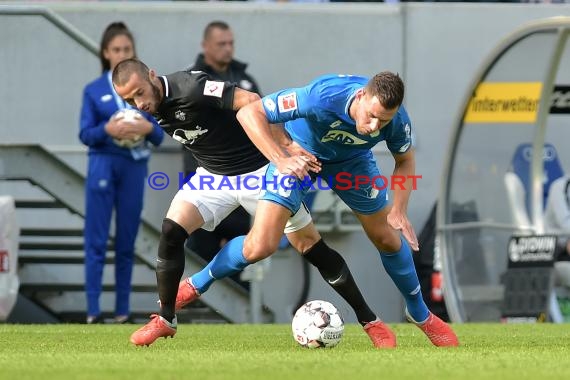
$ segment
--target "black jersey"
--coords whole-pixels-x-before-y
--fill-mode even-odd
[[[253,171],[269,162],[251,141],[237,120],[236,113],[232,109],[235,84],[213,80],[208,74],[198,71],[181,71],[160,78],[163,82],[165,89],[165,96],[155,115],[160,126],[172,137],[181,143],[193,153],[199,165],[214,174],[227,175],[238,175]]]

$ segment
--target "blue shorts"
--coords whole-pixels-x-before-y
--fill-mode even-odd
[[[382,176],[371,151],[365,154],[339,163],[324,163],[321,172],[312,179],[308,178],[302,181],[291,176],[285,176],[279,173],[275,165],[271,162],[265,174],[265,190],[259,199],[268,200],[280,204],[289,209],[293,215],[298,211],[307,193],[311,190],[316,190],[332,189],[343,201],[349,207],[354,211],[361,214],[373,214],[387,205],[387,187],[386,178]]]

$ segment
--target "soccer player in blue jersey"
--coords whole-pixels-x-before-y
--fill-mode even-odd
[[[458,346],[458,340],[451,327],[429,311],[422,297],[412,257],[412,250],[418,250],[417,237],[406,214],[415,170],[415,158],[412,143],[410,119],[403,105],[404,83],[396,73],[384,71],[370,79],[358,76],[336,75],[321,76],[304,87],[281,90],[240,109],[237,116],[249,137],[259,149],[271,162],[266,172],[267,190],[258,203],[254,224],[249,234],[230,241],[204,269],[191,277],[179,290],[177,302],[189,303],[205,292],[214,281],[232,274],[250,264],[268,257],[276,250],[287,219],[301,207],[303,198],[308,190],[307,181],[288,166],[289,157],[283,148],[275,142],[271,134],[269,124],[284,123],[292,144],[297,144],[318,158],[323,165],[319,175],[330,181],[329,185],[357,216],[370,240],[378,250],[382,264],[406,300],[406,318],[418,326],[436,346]],[[410,178],[402,188],[395,186],[393,205],[388,205],[386,186],[370,149],[381,141],[385,141],[395,160],[394,175]],[[384,333],[380,346],[388,348],[396,347],[396,337],[387,325],[383,324]],[[339,172],[368,179],[370,183],[346,185],[346,181],[337,181]],[[281,184],[284,175],[296,175],[296,182],[287,186],[275,186],[271,183]]]
[[[138,346],[148,346],[161,337],[174,336],[177,331],[176,311],[198,295],[186,280],[180,283],[184,268],[184,244],[189,234],[199,228],[211,230],[233,210],[240,205],[253,214],[257,205],[268,161],[248,137],[236,118],[236,111],[259,98],[256,94],[238,88],[232,83],[213,80],[207,73],[199,71],[181,71],[160,77],[139,60],[129,59],[118,63],[113,72],[112,79],[117,94],[129,104],[153,114],[164,131],[191,151],[199,163],[197,173],[176,194],[163,221],[156,268],[160,313],[151,315],[151,320],[132,334],[129,341]],[[291,219],[284,231],[292,246],[310,263],[315,266],[326,281],[352,308],[374,346],[378,347],[383,340],[384,330],[376,315],[366,303],[343,257],[324,242],[312,223],[308,210],[303,207]],[[316,158],[300,147],[290,144],[284,146],[285,151],[290,152],[287,162],[290,171],[301,177],[308,174],[307,168],[317,172],[321,169]],[[288,143],[289,139],[283,128],[276,126],[273,131],[280,142]],[[218,191],[212,191],[200,185],[202,178],[216,187]],[[248,183],[240,186],[241,177]]]

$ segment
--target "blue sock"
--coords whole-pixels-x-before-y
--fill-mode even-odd
[[[394,253],[380,253],[381,260],[385,269],[405,299],[408,312],[416,322],[422,322],[426,320],[429,315],[429,311],[424,301],[421,293],[421,289],[413,261],[411,250],[406,240],[401,237],[401,247],[399,251]]]
[[[207,291],[211,284],[215,281],[229,276],[233,274],[237,273],[250,264],[246,260],[243,255],[243,248],[245,236],[238,236],[227,243],[210,262],[199,272],[191,276],[192,283],[201,295],[202,294]]]

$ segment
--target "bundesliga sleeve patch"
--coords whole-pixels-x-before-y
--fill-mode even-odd
[[[296,94],[295,92],[287,94],[278,96],[278,103],[279,111],[281,112],[285,112],[292,111],[297,109],[297,101]]]
[[[205,84],[204,90],[203,94],[206,96],[211,96],[221,98],[223,93],[224,83],[225,82],[207,80]]]

